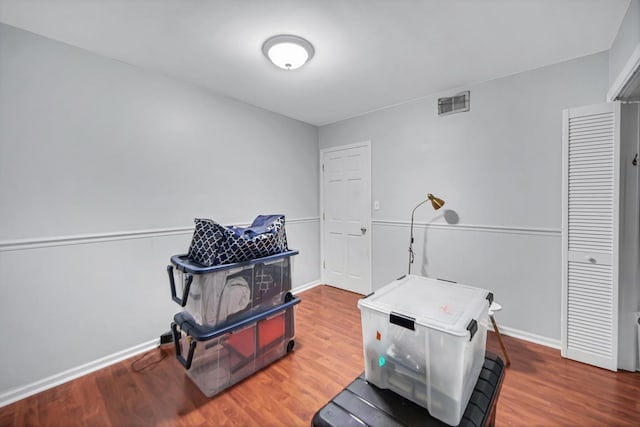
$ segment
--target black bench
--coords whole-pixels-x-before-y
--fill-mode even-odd
[[[380,389],[366,381],[363,373],[337,395],[314,415],[311,423],[312,427],[361,427],[370,426],[375,427],[404,426],[447,427],[447,424],[430,416],[426,409],[404,398],[389,390]],[[504,362],[495,354],[487,353],[480,375],[464,413],[459,426],[470,427],[494,426],[496,407],[504,375]]]

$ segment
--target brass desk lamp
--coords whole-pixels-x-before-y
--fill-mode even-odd
[[[410,242],[409,249],[409,255],[408,274],[411,274],[411,266],[414,260],[414,254],[413,247],[414,239],[413,234],[414,218],[414,214],[417,208],[428,201],[431,201],[432,207],[436,210],[440,209],[445,203],[443,200],[428,192],[427,199],[418,204],[412,211],[411,220]]]

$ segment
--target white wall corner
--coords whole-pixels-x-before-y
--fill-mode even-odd
[[[318,279],[296,287],[292,289],[292,294],[296,295],[300,293],[311,289],[321,284],[322,283],[320,279]]]
[[[630,83],[635,72],[639,71],[640,65],[640,42],[636,47],[614,82],[611,86],[607,94],[607,102],[615,101],[622,93],[626,88],[626,86]]]

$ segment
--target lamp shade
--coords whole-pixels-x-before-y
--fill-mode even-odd
[[[429,193],[428,192],[427,198],[431,201],[432,205],[432,207],[436,210],[440,209],[445,203],[444,200],[434,196],[433,194]]]
[[[315,51],[310,42],[300,37],[293,35],[277,35],[266,40],[262,48],[263,53],[272,63],[280,68],[287,70],[293,70],[300,67],[310,60],[313,56]]]

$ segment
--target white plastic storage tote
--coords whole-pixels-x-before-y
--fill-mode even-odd
[[[489,291],[442,280],[409,275],[392,282],[358,302],[361,313],[366,380],[383,389],[389,389],[426,408],[432,416],[450,425],[458,425],[467,405],[482,368],[485,354],[488,309],[494,297]]]
[[[283,303],[286,295],[291,289],[291,278],[292,256],[299,252],[292,250],[286,252],[242,262],[205,267],[190,260],[187,255],[176,255],[171,257],[171,264],[167,267],[173,300],[184,308],[198,324],[209,327],[219,327],[233,323]]]

